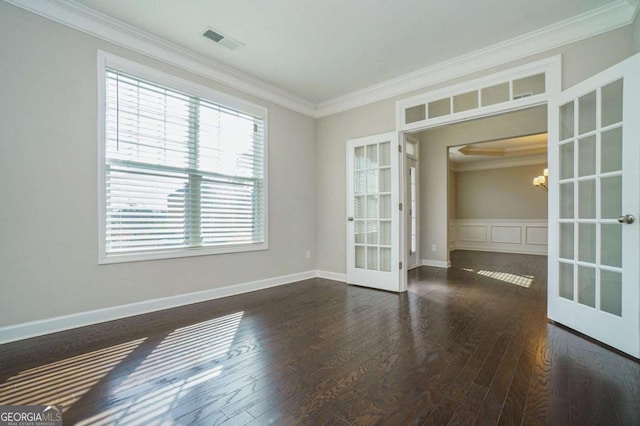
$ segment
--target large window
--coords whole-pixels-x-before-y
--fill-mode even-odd
[[[102,74],[104,104],[101,149],[101,263],[260,249],[266,248],[265,127],[266,112],[260,108],[143,67],[107,56]]]

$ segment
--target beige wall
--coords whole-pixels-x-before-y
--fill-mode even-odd
[[[532,179],[541,174],[546,164],[485,170],[465,171],[456,172],[456,208],[455,218],[460,219],[547,219],[548,213],[547,192],[532,185]]]
[[[8,325],[253,281],[316,269],[315,257],[306,261],[305,250],[315,251],[315,120],[114,46],[7,4],[0,1],[0,102],[0,198],[3,207],[0,211],[0,327]],[[108,51],[268,107],[269,121],[269,251],[105,265],[98,266],[96,59],[97,48]]]
[[[378,102],[345,112],[319,119],[317,125],[316,169],[317,187],[317,224],[318,228],[317,247],[317,264],[319,269],[342,273],[346,272],[345,251],[346,228],[345,223],[346,210],[345,193],[345,141],[352,138],[395,130],[395,100],[422,93],[473,78],[557,54],[563,54],[562,83],[566,88],[628,57],[634,52],[632,30],[631,25],[611,32],[538,55],[530,57],[471,75],[464,79],[459,79],[429,87],[392,99]],[[448,254],[439,247],[446,247],[446,232],[443,232],[444,239],[439,239],[438,252],[422,251],[429,259],[445,261]],[[427,228],[441,227],[446,221],[447,213],[443,211],[443,215],[432,225],[427,221]],[[440,182],[444,182],[447,167],[443,165],[435,179]],[[436,156],[440,155],[440,164],[446,161],[446,155],[444,151],[432,153]],[[420,180],[433,179],[433,175],[423,173]],[[423,239],[422,248],[426,247],[429,242]],[[446,205],[446,196],[441,202]]]

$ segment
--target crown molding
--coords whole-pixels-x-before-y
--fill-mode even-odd
[[[589,12],[503,42],[407,74],[317,104],[316,117],[320,118],[382,100],[405,94],[423,88],[448,81],[537,54],[591,37],[631,24],[634,20],[640,6],[639,0],[619,0]],[[635,7],[631,2],[636,2]]]
[[[249,94],[309,116],[315,117],[315,104],[278,87],[172,43],[70,0],[3,0],[8,3],[64,25],[152,58],[169,64]]]

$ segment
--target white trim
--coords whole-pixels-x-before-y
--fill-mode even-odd
[[[320,118],[424,88],[479,72],[588,38],[631,24],[637,12],[638,6],[634,7],[625,0],[618,0],[607,5],[544,28],[431,66],[322,102],[317,105],[316,117]]]
[[[315,118],[320,118],[465,76],[598,35],[633,23],[640,7],[640,3],[633,0],[620,0],[555,24],[473,52],[316,104],[281,88],[184,48],[70,0],[43,1],[23,0],[3,0],[8,3],[59,23],[155,59],[218,82],[246,93]]]
[[[110,321],[157,311],[216,299],[274,287],[313,278],[319,275],[317,271],[313,270],[304,272],[287,275],[196,292],[145,301],[95,310],[57,317],[49,319],[34,321],[0,328],[0,344],[67,330],[79,327]]]
[[[319,270],[317,272],[317,277],[319,278],[336,281],[342,282],[346,283],[347,279],[347,277],[346,273],[338,273],[329,271]]]
[[[451,262],[449,261],[439,261],[426,259],[422,259],[421,261],[421,265],[424,266],[434,267],[443,268],[450,268],[451,266]]]
[[[560,91],[562,55],[555,55],[543,59],[452,85],[397,100],[395,104],[396,128],[404,132],[422,130],[429,128],[477,118],[481,116],[489,116],[545,104],[551,96]],[[503,102],[487,106],[482,106],[459,112],[451,111],[447,114],[438,117],[430,118],[426,117],[422,120],[409,123],[405,123],[405,112],[407,108],[424,105],[427,112],[429,102],[449,98],[472,91],[480,92],[482,88],[508,83],[510,88],[515,80],[540,74],[544,74],[545,84],[545,91],[528,97],[513,99]]]
[[[403,158],[405,173],[404,172],[405,186],[403,200],[406,214],[403,219],[406,236],[405,245],[411,238],[410,226],[411,218],[410,212],[411,202],[411,184],[408,173],[408,160],[415,161],[416,165],[416,209],[418,218],[416,228],[416,241],[415,264],[410,262],[411,255],[410,250],[405,247],[405,252],[404,261],[407,266],[407,271],[420,266],[420,222],[419,218],[420,206],[420,168],[419,153],[420,139],[408,134],[404,134],[404,158]],[[408,144],[414,145],[414,155],[408,154],[407,149]]]
[[[204,247],[188,247],[173,249],[149,250],[147,251],[127,252],[108,254],[104,251],[105,245],[105,234],[101,234],[100,237],[98,264],[102,265],[133,262],[155,260],[172,259],[188,257],[239,253],[268,250],[268,242],[264,242],[241,245],[231,245]],[[102,223],[106,222],[103,215],[100,221]]]
[[[72,28],[152,58],[204,77],[249,94],[312,117],[315,115],[315,104],[292,93],[245,73],[196,53],[156,36],[70,0],[43,1],[23,0],[4,0],[8,3]]]
[[[455,172],[459,172],[483,170],[506,168],[533,165],[538,165],[547,164],[548,159],[546,154],[539,155],[531,156],[523,158],[503,159],[497,160],[479,161],[464,163],[455,163],[451,161],[451,165],[450,169]]]

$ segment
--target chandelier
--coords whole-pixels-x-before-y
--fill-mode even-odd
[[[534,178],[533,179],[533,185],[546,191],[548,190],[547,182],[548,172],[548,168],[543,169],[543,174]]]

